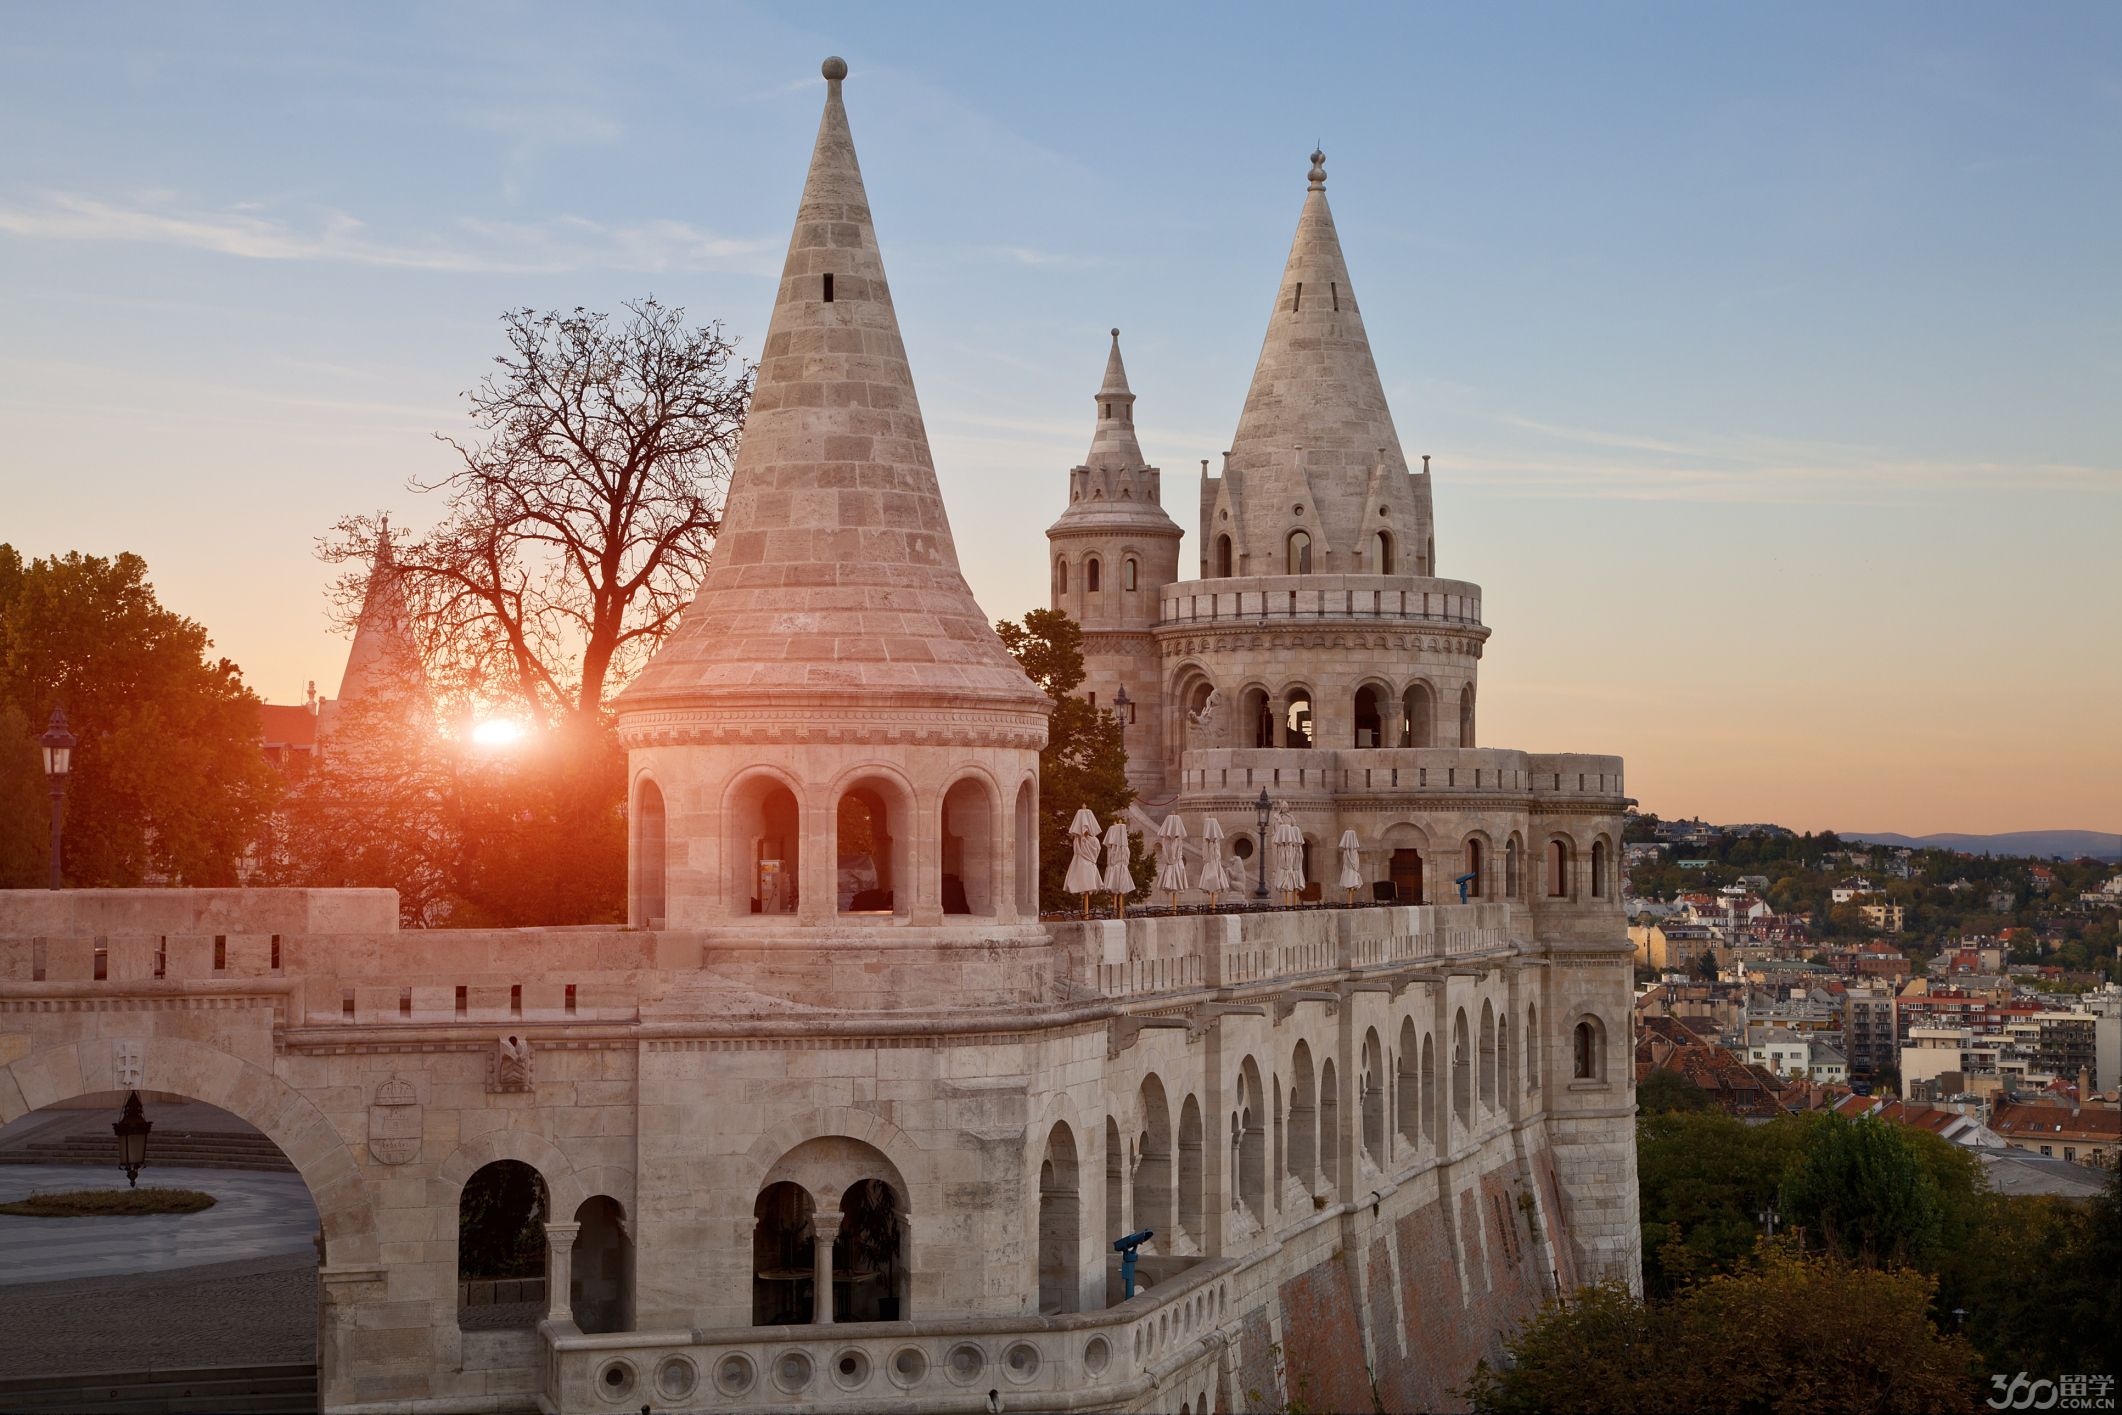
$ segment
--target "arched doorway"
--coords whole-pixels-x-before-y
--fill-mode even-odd
[[[623,1207],[607,1195],[594,1195],[579,1205],[573,1217],[577,1227],[570,1265],[570,1307],[577,1327],[585,1333],[627,1332],[633,1328],[632,1300],[634,1269],[633,1243]]]
[[[950,786],[941,804],[941,866],[940,895],[944,914],[991,916],[995,913],[993,891],[999,852],[996,825],[997,814],[992,793],[981,779],[966,776]]]
[[[730,854],[726,893],[733,914],[791,914],[797,912],[800,877],[802,829],[798,801],[791,787],[779,776],[763,773],[740,780],[729,795],[727,845]]]
[[[1353,705],[1353,746],[1358,749],[1384,746],[1382,734],[1381,694],[1374,685],[1365,685],[1357,689]]]
[[[660,789],[652,779],[644,778],[637,784],[634,807],[634,843],[633,868],[635,892],[632,921],[636,927],[663,928],[668,913],[666,824],[664,800]]]
[[[460,1192],[458,1208],[458,1325],[462,1331],[534,1328],[548,1308],[546,1224],[551,1210],[546,1183],[535,1167],[518,1160],[502,1159],[483,1165],[468,1178]]]
[[[1434,697],[1428,683],[1419,681],[1408,686],[1403,694],[1403,727],[1400,745],[1404,747],[1423,748],[1434,746]]]

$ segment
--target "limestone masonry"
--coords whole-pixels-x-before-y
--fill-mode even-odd
[[[1143,454],[1116,330],[1098,391],[1092,443],[1049,534],[1053,602],[1086,626],[1088,682],[1103,707],[1125,690],[1138,828],[1218,820],[1242,891],[1258,887],[1261,796],[1288,808],[1332,903],[1343,831],[1356,833],[1364,906],[1041,923],[1037,911],[1038,769],[1048,703],[1003,649],[961,577],[841,98],[846,65],[827,60],[825,110],[783,271],[714,565],[680,628],[616,704],[631,764],[629,928],[400,932],[389,891],[16,891],[0,897],[0,1117],[133,1087],[210,1102],[255,1123],[299,1168],[323,1216],[319,1373],[326,1411],[1143,1410],[1448,1408],[1473,1365],[1556,1287],[1638,1277],[1628,944],[1619,905],[1620,759],[1475,746],[1480,589],[1440,577],[1428,470],[1405,464],[1314,155],[1290,254],[1231,450],[1203,484],[1194,579]],[[530,1165],[545,1186],[546,1280],[502,1285],[460,1269],[460,1198],[475,1173],[502,1160]],[[1113,1239],[1147,1228],[1133,1297],[1125,1297]],[[543,1321],[491,1330],[482,1310],[542,1301]]]

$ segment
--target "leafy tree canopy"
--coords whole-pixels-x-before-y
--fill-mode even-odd
[[[54,707],[63,706],[76,741],[66,799],[64,881],[73,887],[126,887],[160,879],[195,886],[234,884],[242,857],[263,838],[277,790],[277,777],[261,755],[256,700],[228,658],[210,658],[206,629],[159,604],[141,557],[127,553],[109,559],[75,553],[26,562],[14,547],[0,543],[0,704],[13,709],[0,759],[20,751],[21,734],[40,735]],[[45,876],[41,849],[32,880],[10,877],[7,883],[38,883]],[[0,765],[0,790],[22,767]]]

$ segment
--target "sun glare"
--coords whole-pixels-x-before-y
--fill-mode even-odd
[[[505,718],[493,718],[479,723],[473,730],[473,740],[482,746],[493,747],[503,747],[513,744],[523,736],[524,730],[520,722]]]

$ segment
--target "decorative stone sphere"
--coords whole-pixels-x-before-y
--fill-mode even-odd
[[[824,78],[830,81],[840,81],[847,77],[848,67],[844,59],[836,55],[825,59],[821,67],[821,72]]]

